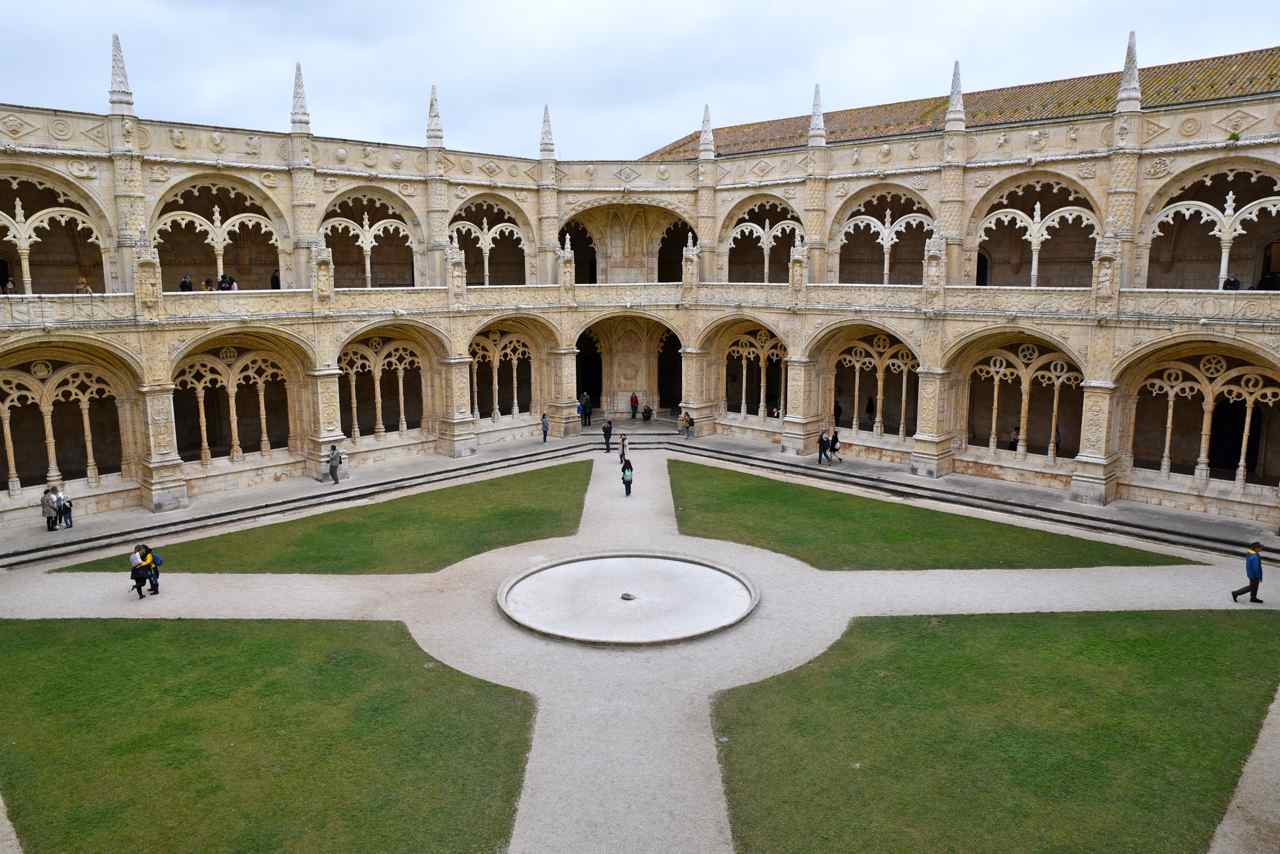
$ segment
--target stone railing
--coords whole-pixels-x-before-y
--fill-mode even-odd
[[[135,299],[132,293],[114,293],[87,295],[20,295],[0,296],[0,326],[28,327],[32,326],[90,324],[114,321],[131,320],[135,317]]]
[[[1246,321],[1250,320],[1267,321],[1280,320],[1280,292],[1252,291],[1127,289],[1120,291],[1118,311],[1120,316],[1138,319],[1165,319],[1172,317],[1195,319]]]
[[[1248,291],[1126,289],[1100,306],[1093,289],[1069,287],[1004,287],[957,285],[931,289],[921,285],[812,284],[704,282],[689,287],[678,283],[634,282],[562,286],[554,284],[469,286],[459,295],[444,287],[344,288],[318,295],[302,289],[199,292],[167,292],[147,305],[145,317],[138,317],[139,303],[131,293],[97,295],[17,295],[0,297],[0,327],[21,328],[106,324],[136,321],[216,322],[232,318],[288,318],[329,311],[362,313],[437,312],[453,310],[530,309],[696,305],[790,310],[915,312],[927,309],[952,315],[1037,315],[1047,317],[1089,317],[1100,311],[1119,320],[1195,320],[1245,322],[1280,322],[1280,293]]]

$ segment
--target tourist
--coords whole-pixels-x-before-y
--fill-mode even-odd
[[[274,290],[281,290],[281,281],[278,269],[274,269],[270,279],[270,287]]]
[[[603,433],[605,447],[603,452],[609,453],[611,449],[611,440],[613,429],[612,420],[608,418],[602,427],[602,435]]]
[[[224,273],[219,276],[216,289],[219,291],[226,291],[230,290],[230,278]]]
[[[585,417],[583,405],[580,399],[576,406],[577,414],[579,418],[580,422],[580,426],[585,426]]]
[[[182,292],[193,292],[193,283],[190,274],[186,273],[181,278],[179,284],[179,290]]]
[[[211,292],[215,290],[213,279],[206,277],[203,281],[202,290],[206,292]]]
[[[623,461],[621,472],[622,483],[623,483],[626,497],[630,497],[631,493],[633,478],[633,467],[631,461],[628,459]]]
[[[627,434],[623,432],[619,446],[619,455],[620,463],[626,463],[628,459],[629,441]]]
[[[1263,575],[1260,553],[1261,547],[1260,542],[1252,542],[1249,546],[1245,561],[1245,569],[1248,582],[1245,586],[1235,590],[1231,593],[1233,601],[1238,601],[1238,597],[1247,591],[1250,595],[1249,603],[1263,604],[1263,600],[1258,597],[1258,592]]]
[[[52,532],[56,530],[58,515],[56,499],[53,494],[52,489],[46,488],[43,493],[40,503],[42,514],[45,520],[47,531]]]
[[[592,426],[592,401],[589,395],[584,392],[583,397],[583,403],[585,422],[585,426],[589,427]]]
[[[145,599],[143,589],[149,579],[149,570],[142,566],[142,556],[141,552],[142,546],[138,544],[129,556],[131,565],[130,576],[132,583],[131,588],[136,592],[139,599]]]
[[[56,520],[55,527],[61,526],[69,529],[73,527],[73,520],[72,513],[73,507],[72,502],[65,494],[61,493],[60,488],[55,485],[52,489],[52,494],[55,502],[56,516]]]
[[[694,420],[690,413],[685,412],[684,417],[684,422],[686,439],[692,439],[694,436]]]
[[[828,462],[843,462],[839,455],[840,445],[837,427],[833,427],[830,436],[828,455]]]
[[[1020,439],[1020,432],[1019,428],[1015,426],[1011,433],[1008,445],[1008,450],[1017,452]]]
[[[642,418],[645,423],[649,422],[652,419],[654,412],[650,405],[646,404],[641,413]]]
[[[639,406],[639,399],[637,393],[633,391],[629,400],[631,416],[631,421],[636,419]]]
[[[158,595],[159,591],[158,587],[159,569],[163,562],[161,557],[145,544],[141,544],[134,548],[140,559],[138,567],[144,571],[144,579],[150,583],[150,595]],[[141,597],[141,589],[138,593]]]
[[[542,441],[545,445],[548,439],[549,429],[549,419],[547,414],[543,413],[541,416],[540,423],[542,435]]]
[[[228,290],[235,291],[239,291],[238,281],[233,277],[229,277],[230,286]]]
[[[94,293],[85,276],[81,275],[78,280],[75,292],[78,295],[91,295]]]
[[[1222,289],[1236,291],[1240,290],[1241,284],[1239,279],[1233,273],[1229,273],[1222,283]]]
[[[328,457],[328,466],[329,474],[334,485],[339,485],[339,471],[343,461],[342,453],[337,449],[336,445],[332,445]]]
[[[824,429],[820,434],[818,442],[818,464],[821,465],[825,459],[829,458],[829,449],[830,447],[827,433]]]

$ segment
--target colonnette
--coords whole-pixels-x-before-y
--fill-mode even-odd
[[[1280,121],[1280,48],[1139,70],[1132,35],[1122,72],[963,94],[957,63],[949,96],[824,114],[816,87],[810,115],[714,130],[706,112],[700,130],[638,161],[558,161],[546,111],[537,159],[448,150],[434,89],[421,148],[313,136],[299,66],[288,133],[181,124],[136,117],[119,39],[114,40],[107,115],[0,105],[0,281],[12,279],[16,292],[0,299],[0,420],[3,426],[0,513],[34,508],[46,483],[65,483],[83,513],[131,505],[173,509],[201,494],[322,472],[327,446],[337,442],[354,464],[424,454],[471,455],[479,446],[534,435],[545,411],[557,436],[576,432],[575,398],[585,390],[607,409],[623,411],[632,392],[661,413],[691,412],[698,433],[740,436],[794,455],[814,452],[818,433],[838,421],[850,455],[884,460],[933,478],[959,472],[1061,488],[1083,503],[1125,499],[1280,522],[1280,294]],[[198,283],[228,273],[240,290],[203,292]]]

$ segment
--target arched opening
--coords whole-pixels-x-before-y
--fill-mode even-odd
[[[320,231],[333,255],[334,285],[339,288],[382,287],[411,287],[415,285],[414,245],[409,225],[395,207],[383,199],[367,195],[354,195],[342,199],[330,205],[320,225]]]
[[[288,386],[295,369],[292,362],[267,341],[248,336],[231,340],[212,341],[181,360],[174,372],[174,405],[176,441],[182,459],[208,467],[214,459],[225,457],[238,464],[251,453],[264,460],[273,456],[273,451],[291,452],[300,432],[295,427]]]
[[[396,328],[389,328],[364,335],[344,347],[340,356],[339,409],[342,431],[359,448],[361,436],[372,436],[379,441],[390,434],[397,439],[417,441],[430,434],[429,414],[434,408],[430,350],[416,341],[398,337]]]
[[[544,381],[541,359],[548,341],[554,341],[554,336],[537,322],[514,318],[488,325],[473,337],[469,349],[472,360],[472,416],[478,423],[480,431],[496,435],[508,435],[511,427],[531,428],[537,421],[542,411]]]
[[[803,241],[803,228],[799,218],[791,208],[779,202],[762,201],[749,209],[737,219],[729,234],[728,279],[734,282],[765,282],[784,283],[788,281],[789,267],[792,247]]]
[[[829,347],[823,374],[824,414],[833,424],[851,430],[849,437],[856,443],[864,439],[858,434],[865,433],[875,437],[894,436],[904,441],[915,434],[917,375],[919,364],[909,347],[888,333],[864,332],[851,339],[848,334],[842,335]]]
[[[571,220],[559,231],[558,244],[563,248],[567,239],[574,256],[575,274],[575,284],[597,284],[597,255],[594,241],[585,227],[575,220]]]
[[[985,446],[990,453],[1008,452],[1023,460],[1030,454],[1046,457],[1050,466],[1060,459],[1075,457],[1080,445],[1080,428],[1083,409],[1082,373],[1071,357],[1044,343],[1008,335],[1006,340],[974,348],[975,355],[965,362],[968,381],[966,438],[968,445]]]
[[[923,283],[923,267],[926,238],[934,231],[934,222],[927,209],[914,198],[904,193],[885,191],[870,197],[852,210],[840,230],[837,241],[839,249],[838,281],[842,283],[919,284]]]
[[[697,246],[697,237],[688,223],[681,219],[674,222],[664,231],[658,247],[658,270],[657,281],[662,282],[681,282],[683,278],[683,263],[685,247]]]
[[[1144,236],[1147,241],[1146,287],[1161,289],[1215,289],[1274,290],[1280,287],[1275,245],[1280,241],[1280,179],[1254,170],[1225,170],[1206,173],[1182,186],[1153,217]]]
[[[989,285],[1020,287],[1072,287],[1087,288],[1091,286],[1095,240],[1100,235],[1097,217],[1086,198],[1061,181],[1031,181],[1014,187],[994,199],[977,229],[979,258],[986,254],[985,269],[978,274]]]
[[[9,293],[66,294],[90,291],[101,294],[107,290],[108,269],[104,259],[106,246],[98,229],[84,207],[52,186],[30,179],[6,176],[0,178],[0,281],[9,285]]]
[[[660,416],[679,403],[681,392],[680,342],[678,336],[665,325],[649,318],[629,315],[620,315],[599,320],[581,334],[578,340],[578,395],[590,394],[594,406],[603,412],[629,415],[631,395],[636,395],[639,411],[647,407]]]
[[[522,285],[526,283],[525,264],[526,238],[513,215],[493,201],[478,201],[467,205],[452,218],[449,229],[451,241],[463,251],[467,285]]]
[[[785,345],[768,331],[759,327],[740,332],[729,340],[725,353],[724,370],[725,393],[724,404],[726,414],[733,414],[740,418],[753,417],[760,420],[773,419],[780,422],[785,413],[785,360],[787,356]]]
[[[152,229],[152,240],[158,252],[165,291],[179,291],[182,277],[190,276],[195,290],[263,290],[272,288],[273,276],[279,277],[280,259],[277,233],[266,210],[258,201],[237,188],[220,185],[199,184],[186,187],[168,197]]]
[[[1130,372],[1132,418],[1127,420],[1129,435],[1122,438],[1135,468],[1154,470],[1169,478],[1181,475],[1202,481],[1219,480],[1232,481],[1241,489],[1250,484],[1273,486],[1280,483],[1280,418],[1273,407],[1280,401],[1280,373],[1247,355],[1207,344],[1189,345],[1146,360]]]

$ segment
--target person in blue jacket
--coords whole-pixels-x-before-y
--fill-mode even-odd
[[[1245,559],[1245,567],[1248,584],[1232,592],[1233,601],[1238,601],[1238,597],[1247,591],[1250,595],[1250,603],[1264,603],[1258,596],[1258,590],[1263,576],[1261,559],[1260,554],[1261,546],[1260,542],[1254,542],[1249,545],[1249,549]]]

